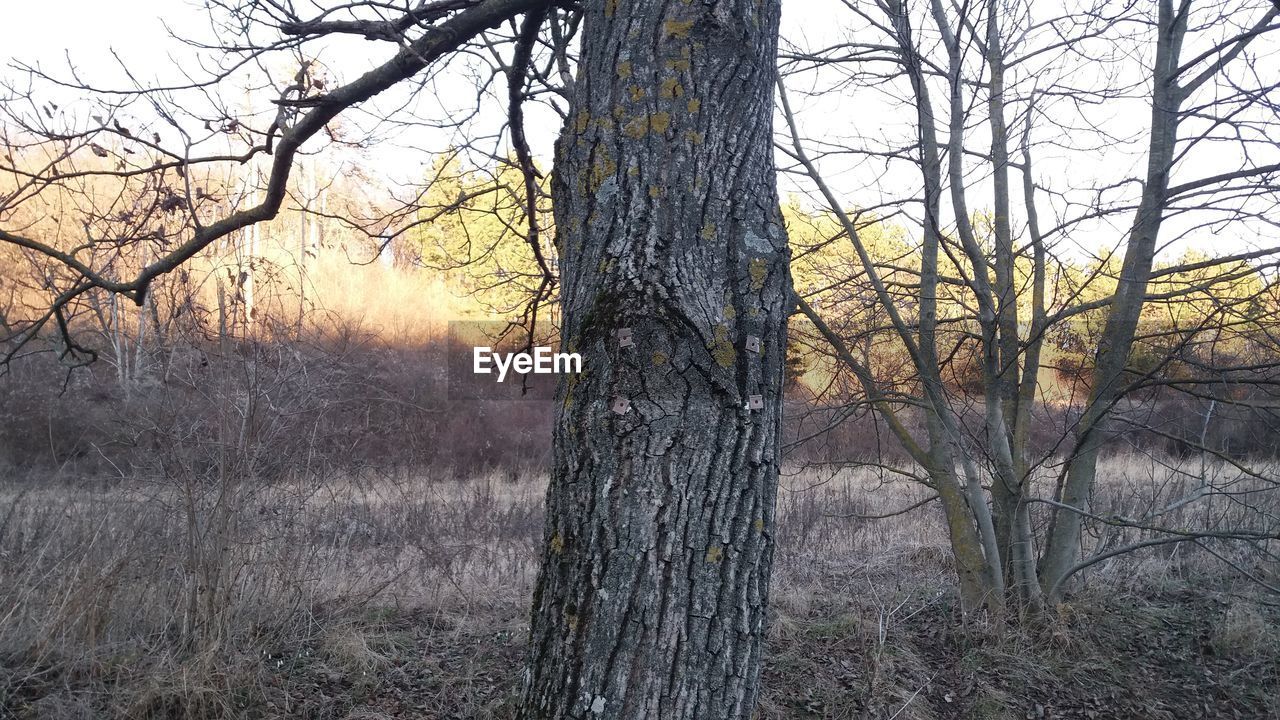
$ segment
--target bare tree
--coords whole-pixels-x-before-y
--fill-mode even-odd
[[[944,506],[965,606],[1001,609],[1007,596],[1030,609],[1061,598],[1067,578],[1079,570],[1082,520],[1088,518],[1098,459],[1116,405],[1138,388],[1131,361],[1143,312],[1204,293],[1228,298],[1200,321],[1199,330],[1233,324],[1233,311],[1249,301],[1228,290],[1274,265],[1280,249],[1267,244],[1197,261],[1156,264],[1171,218],[1179,237],[1193,239],[1210,229],[1264,227],[1275,204],[1276,157],[1265,135],[1273,127],[1277,78],[1262,71],[1252,49],[1271,42],[1279,10],[1268,2],[1242,8],[1223,4],[1162,2],[1155,11],[1103,2],[1052,10],[1029,3],[999,1],[954,5],[885,0],[876,4],[844,3],[856,27],[847,42],[789,53],[790,69],[911,107],[915,114],[904,134],[865,132],[850,142],[806,141],[799,114],[783,95],[789,132],[780,145],[843,228],[860,264],[853,278],[886,317],[876,332],[891,338],[910,366],[914,385],[903,395],[884,383],[873,364],[823,318],[820,295],[800,307],[861,383],[868,400],[926,476]],[[1097,337],[1083,410],[1059,441],[1033,446],[1051,341],[1077,318],[1103,313],[1106,326]],[[915,265],[874,257],[860,237],[863,213],[850,211],[819,168],[828,153],[879,170],[881,200],[867,205],[916,229],[919,256]],[[1139,176],[1078,182],[1085,159],[1139,145],[1147,166]],[[1145,104],[1150,122],[1131,131],[1098,120],[1094,113],[1135,109]],[[1076,236],[1104,237],[1123,228],[1123,240],[1106,244],[1092,271],[1076,272],[1089,249]],[[1037,554],[1030,507],[1042,502],[1050,508],[1051,526]],[[973,400],[953,380],[971,358],[979,396]],[[1053,498],[1035,498],[1032,483],[1048,473],[1061,476]],[[902,415],[917,411],[926,419],[923,433],[912,432]],[[1039,150],[1057,156],[1052,166],[1034,161]]]

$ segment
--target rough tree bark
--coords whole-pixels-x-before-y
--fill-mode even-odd
[[[564,345],[583,355],[584,374],[561,381],[542,569],[533,600],[530,658],[522,718],[749,718],[755,703],[771,561],[787,318],[792,307],[786,238],[776,193],[771,126],[780,0],[684,2],[598,0],[586,3],[581,61],[570,114],[558,144],[553,190],[561,261]]]

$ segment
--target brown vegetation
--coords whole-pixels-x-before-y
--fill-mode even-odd
[[[0,627],[0,716],[24,720],[78,718],[508,718],[513,714],[527,624],[527,601],[539,552],[544,479],[537,474],[502,471],[462,480],[405,472],[331,475],[258,486],[235,484],[222,499],[233,508],[220,555],[205,554],[193,568],[185,507],[194,508],[201,524],[214,518],[215,483],[197,490],[161,482],[7,481],[0,491],[0,605],[6,612]],[[809,471],[785,477],[779,502],[778,565],[761,718],[1264,718],[1280,714],[1280,663],[1276,607],[1221,560],[1250,562],[1226,546],[1154,548],[1092,567],[1056,621],[999,636],[963,622],[947,579],[953,572],[942,519],[927,507],[885,521],[860,518],[894,511],[921,499],[913,486],[864,470],[825,476]],[[1136,455],[1107,459],[1099,506],[1120,510],[1140,496],[1176,497],[1179,471]],[[195,636],[189,636],[188,602],[193,595],[201,602]],[[1280,583],[1273,565],[1247,567],[1263,582]]]

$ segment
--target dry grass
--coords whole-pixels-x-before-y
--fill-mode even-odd
[[[344,477],[259,487],[151,483],[0,487],[0,718],[433,717],[509,717],[541,532],[544,481],[532,474],[501,472],[458,483],[419,476]],[[1140,634],[1185,626],[1168,596],[1194,588],[1195,637],[1238,682],[1277,677],[1275,615],[1215,557],[1203,552],[1148,550],[1094,567],[1058,626],[1000,634],[958,624],[951,596],[951,563],[938,510],[930,505],[883,522],[856,517],[886,513],[926,497],[926,489],[863,470],[823,475],[811,470],[785,476],[780,494],[769,667],[760,717],[1018,718],[1037,704],[1085,703],[1065,690],[1029,691],[1050,682],[1087,688],[1125,668],[1097,651],[1120,626]],[[1108,462],[1099,508],[1135,507],[1136,502],[1166,502],[1184,492],[1176,470],[1156,476],[1144,461],[1122,457]],[[1107,603],[1116,599],[1147,614],[1124,615]]]

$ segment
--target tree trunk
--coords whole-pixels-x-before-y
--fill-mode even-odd
[[[533,602],[530,659],[522,718],[749,718],[755,703],[772,553],[787,317],[792,307],[787,244],[775,189],[772,124],[779,0],[724,0],[695,3],[599,0],[586,3],[581,62],[568,121],[558,144],[553,190],[561,265],[564,346],[582,354],[584,373],[561,381],[543,560]]]
[[[952,556],[955,563],[962,609],[966,615],[986,609],[997,615],[1002,614],[1004,609],[1004,587],[997,558],[993,554],[994,531],[991,527],[989,514],[984,517],[986,507],[980,496],[973,492],[974,485],[959,478],[952,469],[955,463],[948,452],[941,452],[945,462],[938,463],[929,469],[930,477],[940,498],[948,531]]]
[[[1162,0],[1159,6],[1159,31],[1155,56],[1148,164],[1142,195],[1130,232],[1118,284],[1095,358],[1095,369],[1088,404],[1079,425],[1077,444],[1057,502],[1087,513],[1109,413],[1123,392],[1123,375],[1134,341],[1157,248],[1157,239],[1164,217],[1170,173],[1175,158],[1182,94],[1176,83],[1182,41],[1186,31],[1189,0],[1184,0],[1176,12],[1172,0]],[[1059,507],[1054,511],[1041,566],[1041,585],[1050,604],[1061,600],[1065,582],[1080,556],[1082,514]]]

